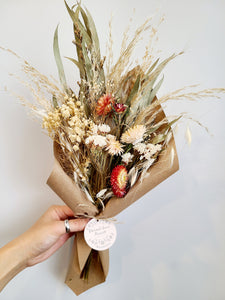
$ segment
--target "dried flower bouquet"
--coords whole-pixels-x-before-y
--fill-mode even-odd
[[[178,170],[178,161],[172,131],[172,126],[186,115],[182,114],[169,119],[163,112],[162,105],[169,100],[193,100],[208,97],[219,97],[219,93],[224,93],[225,89],[210,89],[199,91],[193,91],[194,86],[181,89],[157,99],[156,95],[164,79],[159,77],[166,64],[184,52],[174,54],[162,61],[152,54],[152,43],[156,35],[156,30],[151,24],[151,18],[143,23],[135,32],[133,37],[129,42],[126,32],[123,39],[120,56],[114,65],[112,61],[112,42],[111,33],[108,48],[109,56],[101,58],[99,41],[94,22],[88,10],[83,8],[78,4],[71,8],[64,2],[73,23],[74,33],[74,43],[78,59],[67,58],[79,68],[80,77],[78,95],[67,84],[59,48],[57,27],[54,37],[54,52],[61,85],[43,75],[26,61],[23,61],[23,70],[29,77],[29,81],[20,81],[29,88],[38,104],[32,104],[19,95],[23,104],[29,107],[34,114],[41,118],[43,127],[54,141],[55,166],[48,180],[50,186],[74,212],[77,217],[82,216],[102,218],[109,218],[113,217],[138,199],[155,186]],[[86,245],[82,234],[78,234],[74,244],[74,250],[66,282],[74,290],[77,295],[99,283],[104,281],[107,275],[109,262],[108,251],[95,251]],[[133,65],[132,60],[133,51],[145,31],[150,32],[150,41],[142,61],[139,65]]]

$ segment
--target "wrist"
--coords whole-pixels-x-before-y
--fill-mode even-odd
[[[26,251],[21,239],[19,237],[14,240],[10,242],[0,249],[0,292],[8,282],[20,272],[27,267],[27,264]]]

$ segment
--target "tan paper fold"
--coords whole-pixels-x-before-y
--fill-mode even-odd
[[[59,162],[59,157],[58,155],[59,147],[57,143],[54,143],[54,150],[55,160],[52,173],[50,175],[47,181],[47,183],[51,188],[73,211],[77,215],[84,215],[95,216],[98,211],[96,207],[87,198],[85,194],[69,176],[65,172]]]
[[[147,173],[148,176],[144,178],[142,182],[139,179],[123,199],[115,197],[109,200],[104,210],[98,216],[96,207],[91,203],[77,185],[71,178],[65,167],[63,169],[60,163],[61,154],[59,146],[54,142],[54,148],[55,162],[53,170],[47,182],[47,183],[66,204],[73,210],[75,215],[84,214],[91,217],[96,216],[100,218],[110,218],[115,216],[133,203],[179,169],[179,165],[174,138],[172,137],[166,149],[161,153],[157,162],[151,167]],[[109,263],[109,251],[95,252],[90,267],[88,280],[81,279],[80,277],[86,262],[91,252],[91,250],[86,244],[83,237],[83,233],[78,233],[74,243],[72,258],[66,279],[66,283],[77,295],[94,286],[105,281],[108,273]],[[163,111],[156,117],[161,121],[165,116]],[[171,154],[173,150],[174,155]]]
[[[109,251],[107,250],[98,252],[94,251],[91,262],[90,267],[88,274],[88,278],[84,280],[84,279],[80,278],[81,275],[86,262],[92,250],[86,243],[83,236],[83,233],[77,233],[74,242],[71,260],[65,282],[74,292],[77,296],[78,295],[91,288],[105,281],[108,273],[109,261]]]

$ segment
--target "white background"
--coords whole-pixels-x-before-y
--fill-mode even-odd
[[[194,117],[208,127],[214,136],[208,135],[204,130],[193,123],[189,123],[193,141],[190,148],[185,140],[185,125],[180,127],[176,139],[180,163],[180,171],[168,179],[117,217],[123,224],[117,226],[118,232],[117,241],[110,251],[110,269],[107,282],[86,292],[79,299],[111,299],[196,300],[225,300],[225,224],[224,220],[225,206],[225,135],[224,131],[225,107],[225,97],[221,100],[212,100],[188,104],[172,105],[166,109],[171,114],[178,111],[192,111]],[[173,62],[164,70],[165,79],[160,95],[189,84],[199,83],[203,87],[225,87],[224,33],[225,23],[224,13],[225,5],[224,0],[170,0],[166,1],[146,0],[116,0],[112,1],[94,0],[82,0],[94,17],[99,34],[103,53],[107,36],[109,15],[114,14],[113,28],[116,54],[121,40],[121,33],[125,28],[135,8],[134,24],[140,24],[157,9],[167,18],[161,27],[159,45],[164,57],[168,54],[185,49],[187,53]],[[1,204],[0,219],[0,245],[3,245],[26,230],[51,204],[62,204],[61,200],[49,189],[45,183],[53,164],[52,144],[50,139],[43,133],[39,124],[28,117],[23,107],[11,96],[4,92],[4,85],[29,99],[29,93],[7,74],[19,71],[18,62],[9,55],[1,51],[0,56],[0,197]],[[58,77],[52,50],[53,35],[56,25],[60,23],[59,35],[62,55],[73,56],[76,48],[71,44],[72,36],[72,26],[62,0],[0,0],[0,45],[12,49],[45,74]],[[0,296],[4,300],[73,299],[77,296],[63,283],[66,275],[70,252],[70,242],[66,243],[57,253],[45,262],[22,272],[8,284]],[[67,60],[65,66],[68,80],[73,87],[78,79],[78,74]]]

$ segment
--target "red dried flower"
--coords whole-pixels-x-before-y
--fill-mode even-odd
[[[105,115],[109,114],[112,110],[112,104],[113,106],[115,102],[114,99],[111,94],[107,94],[102,96],[98,99],[96,107],[96,111],[99,116],[104,115]]]
[[[125,196],[128,190],[127,189],[128,179],[128,175],[126,167],[122,165],[117,165],[112,171],[110,179],[112,190],[115,196],[121,198]]]
[[[117,113],[121,113],[125,111],[127,107],[125,104],[120,103],[116,103],[114,104],[114,108],[116,112]]]

